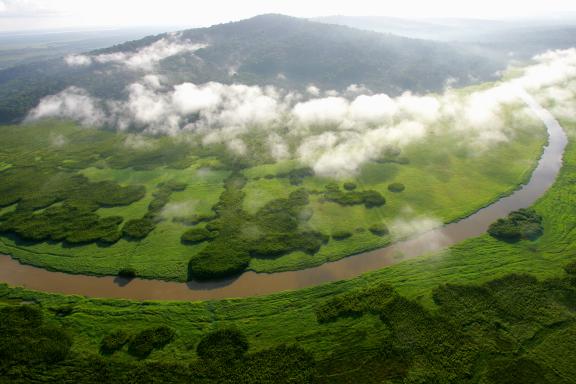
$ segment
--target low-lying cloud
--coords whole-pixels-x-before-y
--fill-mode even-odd
[[[574,116],[572,107],[576,88],[576,48],[562,51],[552,51],[535,57],[533,64],[523,68],[516,78],[474,91],[447,90],[444,94],[420,96],[409,93],[393,98],[385,94],[372,94],[362,86],[354,86],[342,96],[321,90],[311,84],[304,94],[268,87],[216,83],[194,84],[188,82],[173,86],[164,85],[160,77],[150,72],[127,88],[128,97],[123,100],[106,100],[95,98],[82,89],[73,87],[43,99],[29,114],[30,120],[48,117],[71,118],[85,125],[110,127],[149,134],[177,135],[184,132],[195,135],[203,145],[222,144],[236,156],[250,156],[248,137],[255,132],[263,138],[262,146],[273,160],[296,159],[305,165],[311,166],[318,175],[336,177],[352,176],[367,162],[379,159],[390,147],[401,148],[440,132],[458,135],[470,150],[481,151],[514,138],[514,124],[536,124],[534,116],[519,96],[519,90],[526,90],[540,100],[554,100],[553,112]],[[117,62],[130,67],[149,70],[161,59],[185,50],[193,51],[202,45],[177,42],[162,39],[139,51],[122,57],[105,55],[68,57],[69,65],[90,65],[95,62]]]
[[[29,113],[28,118],[34,120],[46,117],[69,119],[75,120],[83,125],[92,126],[101,126],[103,121],[107,118],[105,112],[99,107],[100,101],[92,97],[83,89],[76,87],[70,87],[59,93],[43,98],[38,106]]]
[[[404,240],[407,241],[397,243],[398,252],[406,256],[420,255],[440,250],[446,247],[450,241],[449,237],[444,234],[443,225],[442,221],[430,216],[416,214],[410,207],[406,207],[389,225],[390,233],[395,241]]]
[[[171,219],[179,217],[189,217],[196,213],[197,209],[198,201],[191,200],[189,201],[168,203],[162,210],[161,214],[164,219]]]
[[[96,63],[105,64],[109,63],[122,65],[130,69],[147,71],[151,71],[162,60],[172,56],[186,52],[193,52],[206,47],[206,44],[183,41],[167,38],[163,38],[134,52],[118,52],[94,55],[70,55],[65,57],[66,64],[70,66],[88,66]]]

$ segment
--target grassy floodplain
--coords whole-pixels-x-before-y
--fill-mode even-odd
[[[273,205],[295,192],[304,190],[308,193],[307,204],[297,207],[295,233],[309,233],[312,244],[275,244],[275,235],[269,236],[268,256],[241,257],[239,268],[263,272],[272,272],[305,268],[388,244],[397,233],[375,235],[370,229],[376,226],[392,225],[395,218],[431,217],[439,222],[449,222],[468,215],[514,189],[528,178],[536,163],[546,139],[544,127],[538,123],[510,122],[515,132],[515,139],[484,150],[463,148],[458,138],[440,132],[428,141],[410,145],[399,154],[365,165],[357,177],[347,180],[324,179],[305,172],[294,179],[292,172],[301,172],[306,169],[294,160],[268,164],[260,155],[235,169],[236,160],[219,147],[204,148],[195,143],[166,137],[148,138],[76,127],[73,123],[52,121],[30,125],[1,127],[3,140],[0,146],[0,177],[27,167],[27,177],[34,179],[34,172],[45,172],[46,183],[32,186],[43,190],[45,184],[57,184],[57,178],[81,177],[84,183],[105,183],[119,193],[128,188],[144,188],[144,195],[136,201],[96,201],[78,203],[75,196],[56,197],[31,196],[4,202],[0,214],[18,210],[25,204],[36,213],[55,208],[60,204],[84,207],[94,220],[100,220],[98,233],[77,234],[63,240],[26,242],[8,230],[0,238],[0,252],[9,254],[26,263],[72,273],[114,275],[126,268],[142,277],[184,281],[189,277],[188,262],[201,256],[210,242],[182,243],[181,236],[192,228],[216,230],[210,227],[216,206],[225,190],[225,181],[234,174],[245,180],[238,200],[243,213],[239,220],[256,220],[258,227],[246,236],[259,236],[261,228],[278,221]],[[368,207],[362,204],[345,205],[326,200],[326,188],[335,184],[346,194],[373,190],[387,201],[385,205]],[[132,232],[122,234],[122,226],[131,221],[141,224],[142,219],[154,222],[154,228],[144,230],[142,238],[131,238]],[[162,197],[162,184],[179,182],[183,187]],[[402,192],[390,192],[389,185],[400,182],[405,188]],[[350,193],[344,189],[344,183],[352,183],[357,188]],[[273,215],[259,224],[259,217],[267,212]],[[105,243],[97,239],[100,232],[106,233]],[[109,225],[119,218],[123,220],[117,227]],[[78,241],[70,245],[68,238]]]
[[[576,184],[576,146],[573,139],[576,124],[565,121],[561,124],[570,133],[570,142],[565,153],[564,166],[555,184],[533,207],[543,217],[544,235],[535,241],[503,242],[486,235],[463,242],[441,253],[404,262],[357,278],[294,292],[281,293],[266,297],[202,302],[143,302],[95,299],[47,294],[6,287],[2,287],[2,302],[4,306],[22,303],[39,303],[49,321],[62,327],[75,337],[69,362],[43,371],[39,366],[34,373],[41,376],[66,371],[87,374],[89,367],[71,361],[97,355],[103,338],[119,329],[128,329],[134,333],[159,325],[169,325],[177,336],[166,346],[151,353],[142,363],[132,356],[127,346],[109,357],[96,358],[111,371],[136,363],[135,370],[154,371],[154,365],[186,360],[193,362],[186,372],[202,375],[194,348],[209,331],[233,326],[247,336],[251,352],[256,353],[282,344],[297,345],[312,354],[316,362],[315,373],[319,382],[346,382],[386,378],[387,382],[459,382],[482,383],[571,383],[576,381],[574,339],[576,329],[575,253],[576,235],[574,228]],[[232,373],[219,366],[220,381],[235,381]],[[287,363],[285,372],[292,374],[293,366]]]

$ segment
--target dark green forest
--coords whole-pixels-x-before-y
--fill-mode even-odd
[[[130,331],[130,323],[101,338],[100,349],[86,356],[70,352],[76,336],[55,320],[70,315],[74,310],[73,306],[45,307],[42,301],[16,304],[7,290],[1,304],[0,343],[0,383],[56,382],[61,383],[373,383],[431,383],[552,384],[572,383],[574,379],[560,374],[576,364],[576,314],[576,262],[565,267],[566,277],[540,281],[527,274],[513,274],[478,285],[443,284],[432,291],[435,309],[431,310],[398,294],[392,285],[381,283],[334,296],[314,306],[316,321],[327,329],[313,336],[319,342],[335,330],[329,326],[343,320],[375,315],[381,323],[382,332],[361,336],[372,339],[373,349],[367,350],[351,344],[328,359],[319,360],[302,346],[281,344],[269,349],[254,351],[250,349],[251,339],[234,327],[217,328],[208,332],[197,342],[188,346],[189,361],[147,361],[151,352],[163,348],[180,336],[170,325],[170,321],[138,331]],[[133,360],[116,359],[114,354],[124,348]],[[551,369],[549,363],[551,358],[559,370]]]
[[[405,91],[420,92],[443,90],[447,78],[459,79],[458,85],[470,84],[470,79],[487,80],[494,79],[494,73],[506,64],[448,44],[363,31],[341,26],[324,24],[281,15],[263,15],[246,20],[203,28],[182,31],[181,38],[210,45],[192,55],[179,54],[163,60],[156,72],[169,84],[178,84],[186,81],[198,84],[215,81],[227,84],[238,83],[253,85],[275,85],[282,88],[304,90],[311,82],[324,89],[344,90],[351,84],[362,84],[373,91],[397,95]],[[23,65],[0,71],[0,123],[18,122],[45,96],[57,93],[72,85],[86,89],[96,97],[120,99],[126,96],[126,86],[138,80],[141,74],[118,66],[103,64],[85,67],[68,67],[61,58]],[[92,52],[98,54],[136,51],[169,35],[161,34]],[[238,67],[235,74],[229,74],[230,67]]]

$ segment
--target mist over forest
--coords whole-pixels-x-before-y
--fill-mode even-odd
[[[576,145],[576,14],[561,0],[548,4],[466,4],[443,0],[433,4],[412,0],[376,9],[373,2],[313,2],[304,8],[296,3],[216,0],[202,5],[166,0],[161,6],[129,0],[118,3],[64,0],[0,0],[0,85],[0,383],[387,383],[576,384],[576,231]],[[555,9],[554,18],[542,12]]]

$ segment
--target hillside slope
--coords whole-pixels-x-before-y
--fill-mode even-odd
[[[18,121],[43,97],[73,85],[84,88],[97,96],[109,98],[123,98],[127,86],[147,73],[161,74],[165,84],[172,85],[186,81],[200,83],[211,81],[260,85],[273,85],[288,89],[304,89],[312,84],[324,90],[343,90],[352,84],[361,84],[373,91],[395,95],[408,90],[415,92],[436,91],[442,89],[448,80],[459,86],[480,80],[491,79],[501,65],[448,44],[381,34],[341,26],[324,24],[281,15],[262,15],[243,21],[153,36],[93,52],[73,63],[60,59],[22,66],[0,71],[0,122]],[[154,55],[160,46],[163,56],[145,57],[152,60],[146,69],[123,65],[122,58],[147,54]],[[198,44],[195,49],[169,50],[176,44]],[[91,59],[92,65],[85,65]]]

